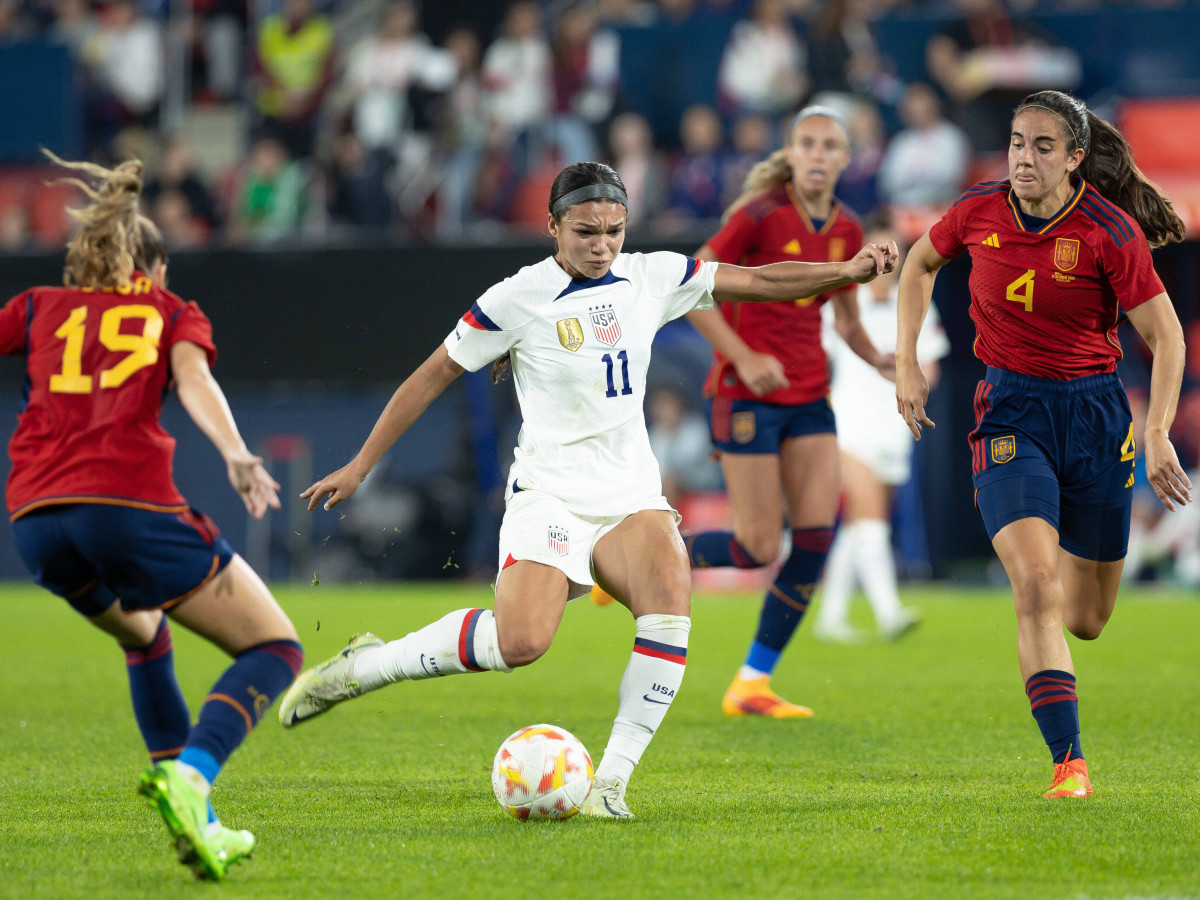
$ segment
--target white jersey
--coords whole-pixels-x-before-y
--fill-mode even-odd
[[[577,515],[617,516],[662,493],[661,479],[647,433],[643,407],[651,344],[660,326],[694,309],[710,309],[717,265],[670,252],[619,254],[607,275],[597,279],[571,278],[551,256],[492,287],[467,312],[444,342],[452,360],[472,372],[509,352],[523,421],[507,490],[534,490],[560,499]]]
[[[836,417],[839,445],[846,451],[872,465],[889,484],[907,481],[912,437],[902,418],[896,411],[895,386],[854,353],[836,332],[830,303],[824,309],[823,343],[832,368],[831,401]],[[884,301],[876,300],[867,285],[860,285],[857,294],[860,317],[865,330],[879,352],[895,352],[898,313],[897,290],[895,286]],[[932,302],[917,341],[917,359],[922,364],[945,357],[951,349],[936,308]]]

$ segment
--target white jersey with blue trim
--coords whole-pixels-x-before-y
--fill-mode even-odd
[[[523,423],[508,484],[510,490],[538,490],[561,500],[580,516],[616,516],[647,499],[661,495],[661,476],[649,443],[643,408],[651,345],[658,328],[694,309],[710,309],[717,264],[670,252],[619,254],[607,274],[597,279],[573,278],[551,257],[525,269],[487,290],[464,316],[444,342],[451,359],[473,372],[509,352]]]

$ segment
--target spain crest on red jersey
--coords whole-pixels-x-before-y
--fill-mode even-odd
[[[731,417],[731,435],[734,441],[740,444],[746,444],[752,441],[756,434],[756,423],[754,411],[735,412]]]
[[[1077,265],[1079,258],[1079,252],[1080,240],[1071,238],[1058,238],[1055,243],[1054,262],[1057,268],[1063,271],[1069,271]]]
[[[614,346],[622,334],[615,312],[610,304],[604,306],[589,308],[590,318],[596,338],[602,343],[608,346]]]

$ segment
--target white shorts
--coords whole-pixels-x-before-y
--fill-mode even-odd
[[[527,560],[553,567],[563,572],[570,582],[568,600],[589,594],[594,582],[591,556],[596,543],[630,515],[648,509],[670,511],[678,524],[681,518],[663,496],[652,498],[619,515],[604,517],[583,516],[575,514],[559,499],[531,490],[522,490],[508,499],[499,537],[499,573],[515,561]]]
[[[896,486],[906,483],[911,476],[911,464],[914,442],[906,427],[902,433],[884,429],[876,433],[853,427],[844,432],[839,423],[839,429],[837,437],[839,450],[867,465],[884,484]]]

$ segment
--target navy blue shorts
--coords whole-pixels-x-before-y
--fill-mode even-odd
[[[784,440],[812,434],[836,433],[835,415],[827,398],[800,405],[781,405],[752,400],[714,398],[708,402],[710,429],[714,446],[724,453],[749,454],[777,454]]]
[[[232,559],[233,551],[210,519],[195,510],[179,513],[154,511],[125,506],[87,503],[43,506],[11,523],[19,554],[37,583],[67,600],[75,610],[88,617],[97,616],[118,600],[125,611],[168,607],[182,601],[211,580]]]
[[[1087,376],[1066,381],[1036,378],[989,367],[975,394],[976,427],[969,438],[977,506],[991,539],[1010,522],[1029,517],[1042,518],[1058,530],[1060,546],[1075,556],[1104,562],[1123,559],[1127,551],[1135,466],[1131,411],[1122,385],[1116,373]]]

